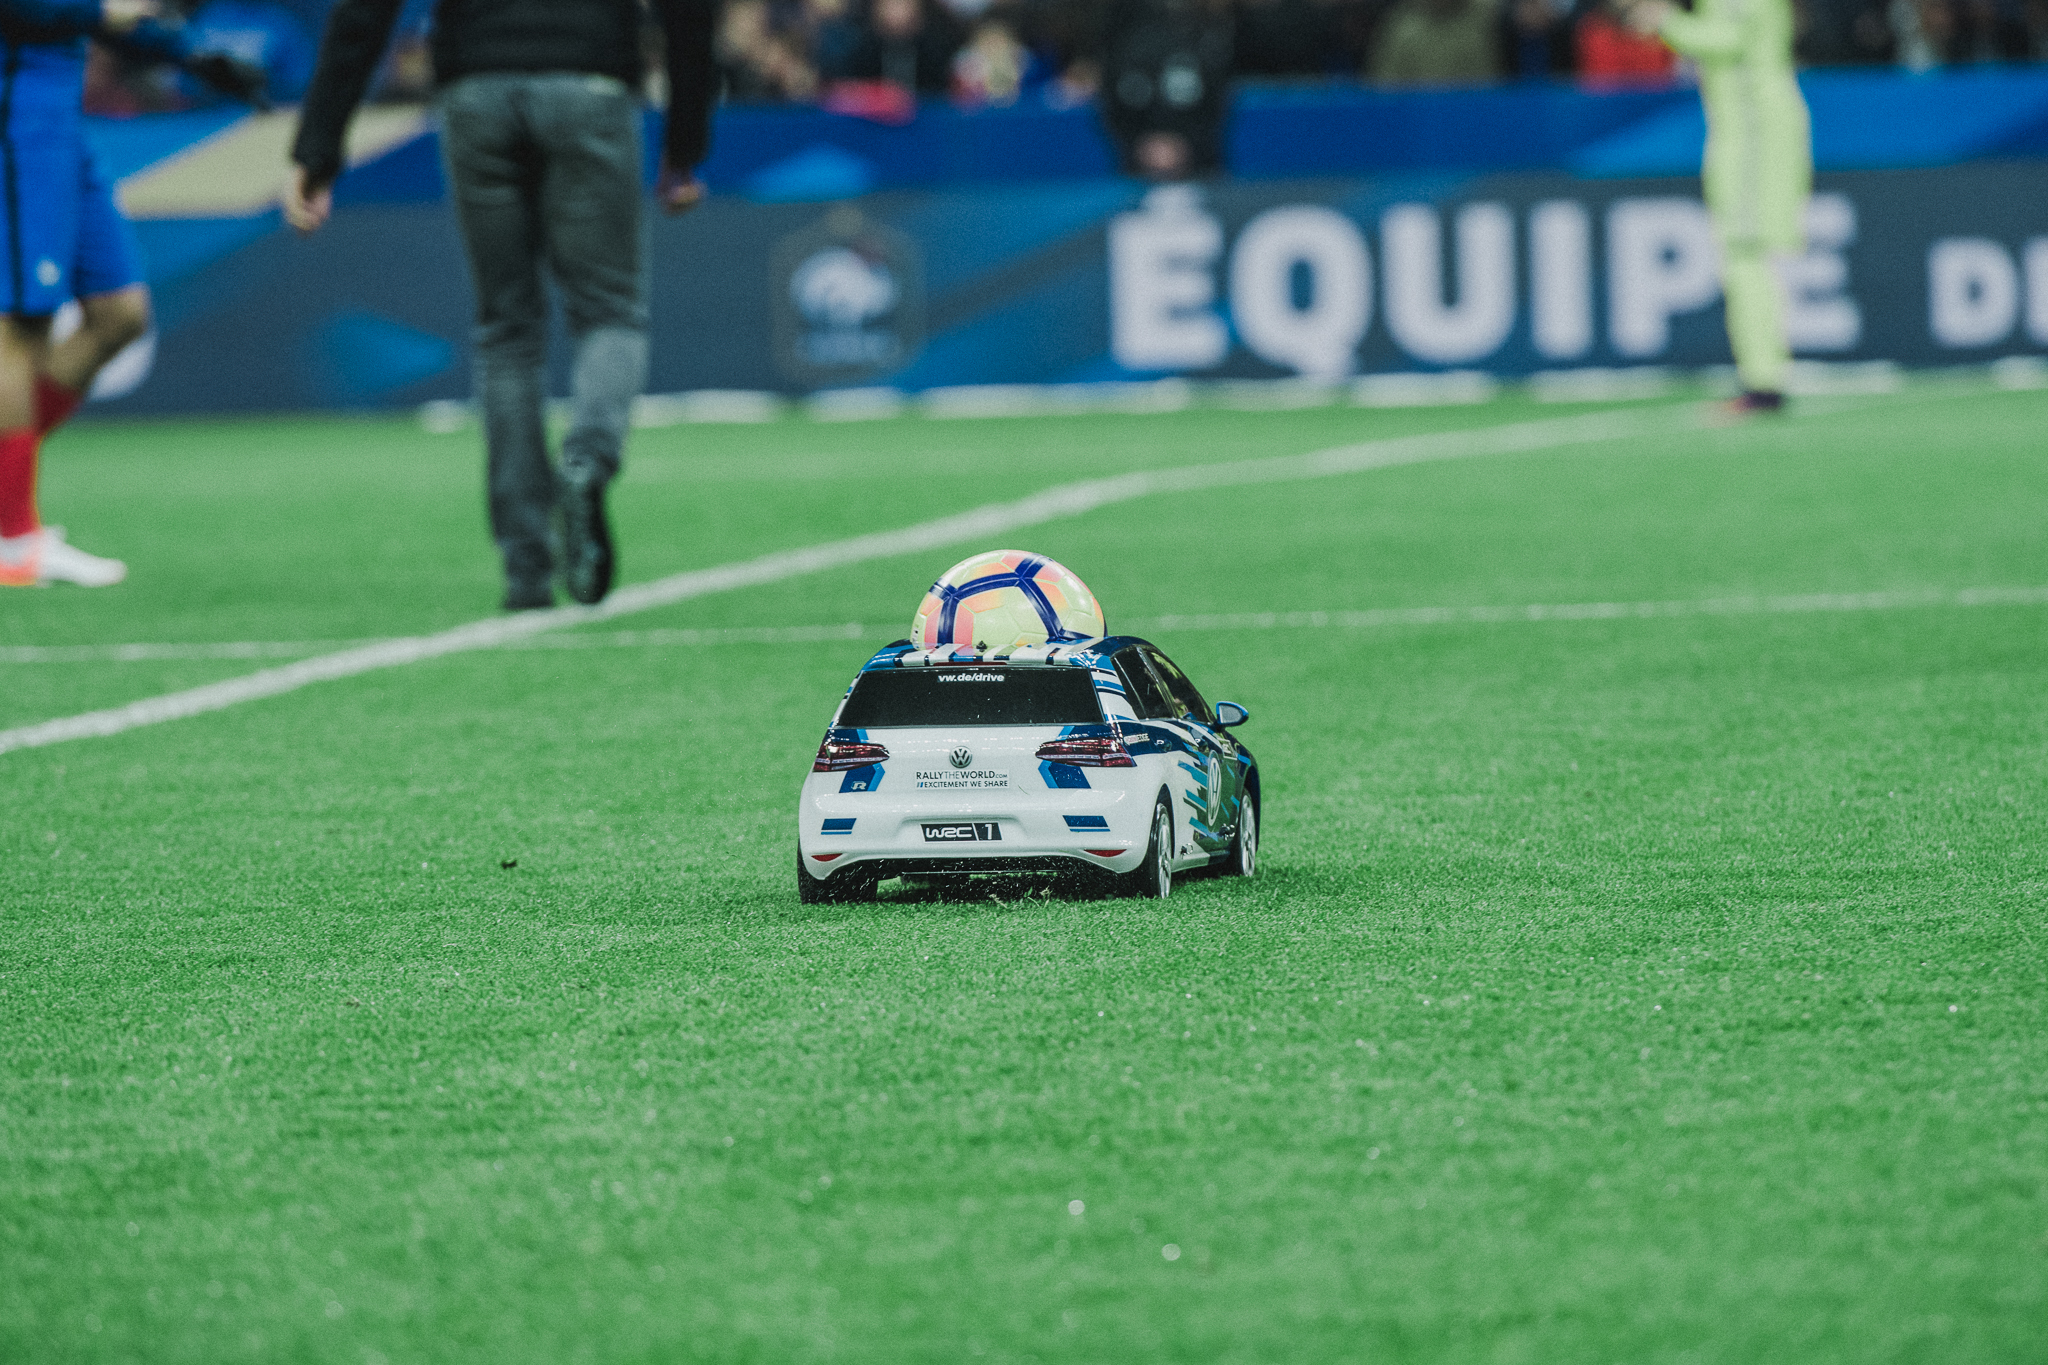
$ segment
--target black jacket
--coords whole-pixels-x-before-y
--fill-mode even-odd
[[[642,81],[642,0],[437,0],[431,42],[436,79],[444,85],[467,75],[510,72],[571,72],[610,75],[638,90]],[[342,171],[345,129],[380,60],[404,0],[340,0],[330,13],[291,157],[317,186],[329,183]],[[710,112],[718,91],[712,52],[718,0],[647,0],[664,32],[670,96],[664,143],[667,164],[682,171],[698,165],[708,152]]]

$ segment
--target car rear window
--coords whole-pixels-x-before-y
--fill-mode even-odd
[[[1014,668],[977,666],[954,668],[885,669],[861,674],[837,721],[846,728],[890,728],[940,726],[1062,725],[1103,724],[1090,670],[1078,666]]]

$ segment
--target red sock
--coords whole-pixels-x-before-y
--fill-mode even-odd
[[[47,375],[39,374],[36,379],[35,402],[35,420],[38,433],[46,435],[71,416],[82,403],[84,395],[59,383]]]
[[[0,432],[0,537],[15,537],[35,531],[40,526],[35,499],[36,471],[40,433],[32,427]]]

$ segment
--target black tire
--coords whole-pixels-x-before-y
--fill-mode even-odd
[[[1170,896],[1173,885],[1171,862],[1173,847],[1173,830],[1170,809],[1163,796],[1156,805],[1152,829],[1144,859],[1136,869],[1117,878],[1116,890],[1123,896],[1163,900]]]
[[[1250,878],[1256,875],[1258,852],[1259,824],[1257,803],[1248,793],[1243,799],[1237,830],[1231,844],[1228,857],[1223,868],[1224,875]]]
[[[811,876],[803,864],[802,853],[798,853],[797,877],[800,904],[840,904],[875,900],[878,879],[862,872],[858,867],[850,868],[822,881]]]

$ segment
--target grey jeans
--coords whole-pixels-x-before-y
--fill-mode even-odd
[[[598,75],[497,73],[463,77],[439,95],[443,155],[477,299],[476,385],[488,452],[488,494],[492,530],[511,582],[544,582],[553,568],[552,525],[559,480],[548,454],[543,394],[547,315],[543,273],[553,277],[574,344],[570,425],[561,450],[561,479],[607,481],[619,471],[632,400],[644,383],[647,364],[648,232],[641,183],[643,157],[640,101],[618,81]]]

